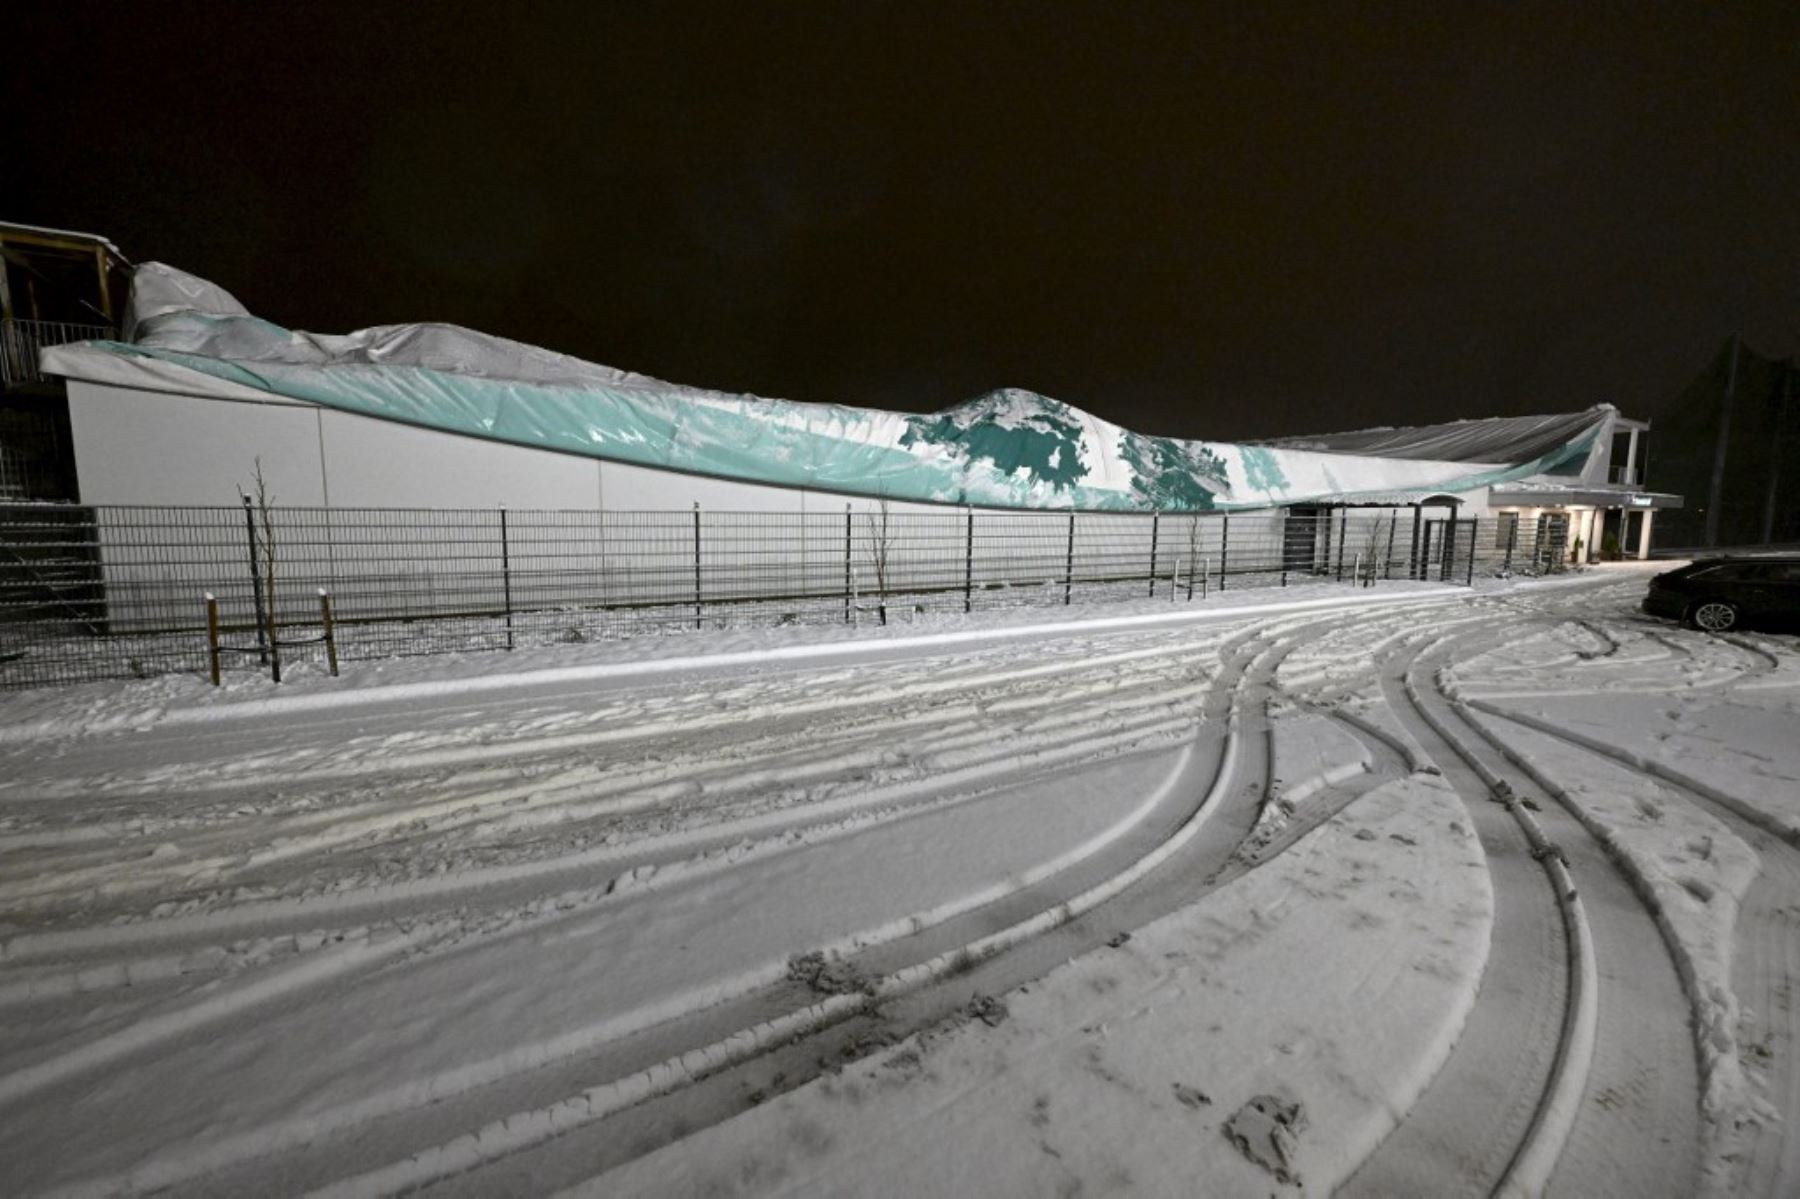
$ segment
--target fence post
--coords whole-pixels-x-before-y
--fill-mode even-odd
[[[1315,560],[1315,574],[1324,577],[1331,577],[1333,573],[1333,555],[1337,533],[1331,518],[1332,509],[1328,507],[1323,511],[1322,520],[1324,532],[1324,549],[1322,561]],[[1324,566],[1322,572],[1316,568],[1320,565]]]
[[[846,502],[844,552],[844,618],[846,624],[853,624],[852,541],[853,528],[852,505]]]
[[[1153,513],[1152,538],[1150,553],[1149,586],[1149,597],[1154,598],[1156,585],[1160,513]]]
[[[1187,579],[1186,598],[1190,603],[1193,598],[1193,576],[1196,562],[1199,557],[1198,514],[1190,515],[1190,532],[1189,553],[1187,565]]]
[[[219,620],[219,612],[217,598],[211,593],[205,593],[204,598],[206,611],[211,683],[216,687],[221,685],[221,676]]]
[[[503,592],[507,641],[507,648],[510,652],[514,647],[513,609],[510,575],[510,561],[508,516],[506,506],[500,505],[499,512],[500,544],[501,549],[503,584]]]
[[[1393,558],[1393,547],[1397,517],[1397,508],[1391,508],[1386,551],[1384,561],[1383,575],[1384,579],[1391,579],[1391,569]]]
[[[697,631],[703,627],[702,608],[703,603],[702,580],[702,554],[701,513],[699,501],[695,501],[693,507],[695,627]]]
[[[973,510],[971,506],[967,512],[967,523],[965,553],[965,614],[972,612],[972,580],[974,517]]]
[[[255,519],[250,497],[244,494],[243,502],[248,540],[249,563],[253,594],[259,664],[267,665],[269,661],[266,639],[266,621]]]
[[[1221,517],[1222,524],[1221,535],[1220,564],[1220,592],[1226,591],[1226,579],[1228,563],[1229,513],[1224,513]]]
[[[1421,507],[1416,503],[1412,505],[1413,515],[1408,577],[1417,580],[1424,578],[1421,559]]]
[[[319,588],[318,593],[325,644],[327,649],[329,667],[332,677],[339,677],[339,666],[330,598],[325,588]]]
[[[1336,574],[1335,582],[1342,583],[1345,552],[1347,541],[1347,526],[1348,508],[1343,506],[1340,510],[1340,517]]]
[[[1065,606],[1072,604],[1072,585],[1076,519],[1076,514],[1072,510],[1069,515],[1066,566],[1065,571]]]
[[[1475,562],[1475,556],[1479,535],[1479,518],[1471,517],[1471,542],[1469,547],[1467,569],[1465,585],[1471,587]]]

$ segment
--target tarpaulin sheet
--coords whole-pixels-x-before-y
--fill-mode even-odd
[[[1385,457],[1464,462],[1523,462],[1548,454],[1591,431],[1611,409],[1598,408],[1571,414],[1477,419],[1406,428],[1377,428],[1349,432],[1274,439],[1261,443],[1280,448]]]
[[[265,394],[472,437],[741,481],[904,500],[1027,509],[1206,511],[1354,500],[1367,495],[1465,493],[1584,459],[1612,410],[1603,408],[1562,420],[1561,439],[1537,445],[1529,458],[1434,460],[1156,437],[1132,432],[1045,396],[1003,389],[925,416],[840,405],[802,403],[681,386],[450,325],[416,324],[377,327],[339,336],[291,331],[255,317],[221,288],[162,264],[145,264],[135,274],[128,342],[86,342],[45,351],[42,365],[53,374],[203,395]]]

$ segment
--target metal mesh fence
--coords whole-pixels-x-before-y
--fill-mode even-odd
[[[217,598],[224,669],[264,669],[273,650],[288,662],[323,658],[322,592],[330,597],[338,655],[345,660],[515,648],[708,628],[811,623],[881,623],[928,613],[1164,596],[1179,602],[1230,588],[1400,578],[1469,582],[1478,575],[1560,570],[1568,531],[1559,518],[1455,520],[1434,509],[1295,509],[1233,514],[1126,514],[982,511],[791,513],[272,508],[130,507],[0,504],[0,689],[210,669],[206,597]]]

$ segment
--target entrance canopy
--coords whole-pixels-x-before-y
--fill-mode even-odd
[[[1490,503],[1497,507],[1583,507],[1618,508],[1628,510],[1679,509],[1684,507],[1684,497],[1667,493],[1639,491],[1616,487],[1571,486],[1543,483],[1514,483],[1494,488],[1490,495]]]

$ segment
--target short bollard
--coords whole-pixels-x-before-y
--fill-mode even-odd
[[[321,618],[330,672],[333,677],[339,677],[339,667],[330,597],[325,589],[319,588],[317,592],[320,604]]]
[[[213,594],[205,592],[204,597],[206,610],[211,684],[216,687],[221,685],[221,652],[219,636],[219,615],[218,602]]]

